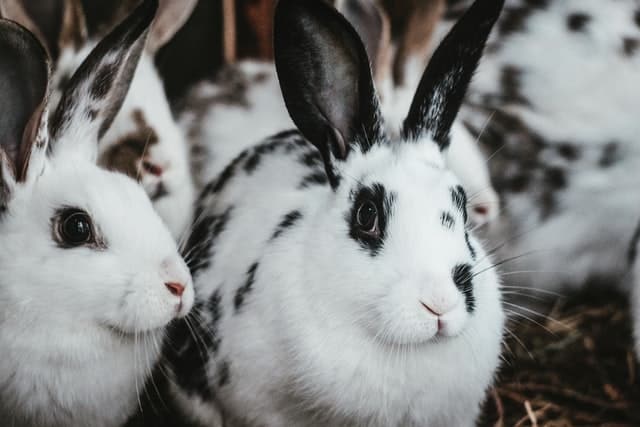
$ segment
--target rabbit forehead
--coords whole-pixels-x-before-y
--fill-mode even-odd
[[[108,247],[117,248],[133,255],[138,250],[144,249],[145,256],[155,254],[166,257],[176,253],[175,244],[168,231],[154,210],[148,197],[137,183],[124,175],[104,170],[90,163],[67,158],[61,159],[53,158],[40,178],[33,185],[32,191],[25,191],[31,200],[37,200],[43,211],[40,215],[52,216],[56,210],[67,207],[83,209],[89,213],[95,225],[107,243]],[[30,211],[29,200],[21,204]]]
[[[425,194],[438,187],[446,189],[453,184],[457,184],[455,177],[450,171],[446,169],[443,156],[435,143],[421,143],[396,143],[378,144],[365,154],[356,153],[349,161],[341,171],[349,191],[353,191],[353,187],[364,184],[369,185],[376,183],[385,186],[388,192],[411,194],[415,192]]]

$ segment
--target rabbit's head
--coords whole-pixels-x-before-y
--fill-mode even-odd
[[[95,339],[106,334],[115,338],[158,330],[175,318],[186,314],[193,302],[193,290],[189,273],[168,230],[137,183],[124,175],[102,169],[96,164],[99,140],[109,128],[125,97],[157,5],[157,1],[147,0],[126,20],[97,45],[71,78],[54,112],[48,115],[49,66],[44,49],[32,35],[11,21],[0,20],[0,91],[1,197],[0,232],[3,236],[0,246],[0,304],[3,318],[23,322],[23,330],[47,328],[66,330],[67,335],[58,336],[54,347],[81,335]],[[74,339],[78,348],[87,344],[81,339]],[[70,345],[67,350],[72,354],[77,349]]]
[[[275,26],[275,62],[287,109],[300,131],[320,152],[332,191],[330,197],[323,201],[321,211],[313,213],[313,224],[308,236],[314,243],[305,247],[309,278],[313,302],[348,314],[374,336],[398,344],[420,344],[439,336],[450,337],[460,334],[474,318],[490,316],[500,318],[498,279],[492,271],[482,272],[488,261],[481,247],[467,229],[467,197],[454,174],[447,169],[442,153],[449,143],[449,133],[492,27],[501,10],[502,2],[478,0],[455,26],[437,50],[424,73],[399,137],[391,138],[385,132],[368,60],[363,43],[344,17],[322,2],[304,2],[281,0],[277,8]],[[500,330],[491,333],[499,338]]]

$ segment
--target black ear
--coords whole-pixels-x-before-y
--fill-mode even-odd
[[[362,42],[353,27],[331,6],[320,0],[280,0],[276,8],[274,28],[274,47],[275,63],[284,99],[291,118],[306,138],[319,149],[324,159],[329,178],[333,185],[337,185],[337,180],[331,159],[345,160],[352,148],[366,152],[374,144],[382,139],[382,127],[377,98],[373,84],[369,62]]]
[[[87,150],[95,157],[97,150],[97,142],[109,128],[124,101],[142,53],[149,27],[155,15],[158,5],[158,0],[144,0],[142,4],[128,17],[108,34],[93,50],[71,78],[50,121],[49,126],[53,148],[57,151],[59,145],[84,143],[84,147],[75,145],[74,150]]]
[[[0,163],[0,179],[2,183],[1,193],[6,193],[7,188],[14,184],[8,180],[25,181],[29,164],[37,151],[45,152],[47,143],[46,131],[43,127],[46,115],[46,104],[50,69],[46,52],[35,36],[23,27],[13,22],[2,19],[0,23]]]
[[[503,7],[504,0],[477,0],[454,26],[434,53],[423,75],[403,127],[403,136],[407,139],[416,140],[428,134],[443,150],[448,146],[450,129],[457,115],[472,77],[481,58],[484,47],[491,31]]]

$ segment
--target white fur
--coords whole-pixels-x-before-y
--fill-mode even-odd
[[[640,86],[636,83],[640,70],[640,56],[637,52],[629,57],[623,53],[623,37],[640,38],[640,29],[633,20],[639,3],[632,0],[615,0],[604,2],[597,0],[549,1],[549,6],[541,12],[533,14],[526,22],[526,30],[512,35],[504,40],[497,36],[493,39],[501,48],[484,56],[470,92],[470,102],[481,105],[484,94],[500,93],[500,71],[504,65],[511,65],[523,70],[520,90],[531,106],[503,105],[503,109],[521,119],[549,145],[543,159],[550,166],[559,166],[567,172],[568,187],[560,193],[557,212],[543,221],[537,214],[539,207],[529,193],[505,194],[503,202],[508,213],[492,225],[489,235],[496,244],[506,243],[499,254],[503,257],[526,255],[504,267],[508,270],[527,270],[535,273],[517,275],[518,284],[528,283],[537,287],[556,288],[562,285],[579,286],[591,277],[608,277],[613,282],[622,278],[627,270],[625,255],[628,243],[640,214],[640,193],[634,190],[640,185],[637,172],[640,167],[640,150],[637,143],[638,127],[637,113],[640,109]],[[574,12],[583,12],[591,16],[584,32],[570,32],[567,27],[567,16]],[[568,141],[580,149],[580,159],[568,162],[552,152],[554,148]],[[597,165],[607,143],[618,143],[618,161],[607,169]],[[479,113],[470,106],[461,116],[479,126],[490,118],[490,112]],[[508,1],[507,7],[518,6],[521,0]]]
[[[175,243],[139,187],[128,178],[99,168],[73,155],[59,153],[45,165],[44,172],[37,179],[17,186],[7,214],[0,222],[0,277],[0,347],[4,350],[0,362],[0,412],[5,422],[25,422],[34,426],[116,426],[132,413],[149,371],[158,356],[162,327],[177,315],[185,315],[193,302],[193,291],[188,270],[177,252]],[[51,220],[54,210],[62,206],[80,207],[90,213],[97,228],[106,241],[107,250],[60,249],[52,240]],[[164,282],[180,282],[187,286],[180,311],[176,308],[180,301],[165,288]]]
[[[636,358],[640,361],[640,264],[636,259],[631,269],[632,294],[631,309],[631,315],[633,323],[636,354]],[[636,252],[639,248],[636,243]]]
[[[138,129],[134,117],[134,112],[140,111],[149,125],[158,137],[158,143],[148,146],[147,153],[149,160],[156,165],[165,169],[160,177],[144,172],[140,161],[139,168],[139,178],[148,195],[153,196],[161,182],[169,194],[156,200],[154,206],[175,238],[180,238],[188,227],[192,218],[192,206],[196,196],[196,192],[189,165],[189,148],[184,134],[172,115],[162,82],[153,62],[153,57],[146,51],[142,56],[123,105],[110,128],[100,141],[100,153],[103,154],[120,141],[122,137]],[[54,87],[57,87],[60,79],[76,70],[95,46],[95,42],[91,42],[77,51],[69,48],[62,51],[53,75]],[[59,91],[53,94],[54,106],[60,97]],[[106,159],[100,159],[103,164]]]

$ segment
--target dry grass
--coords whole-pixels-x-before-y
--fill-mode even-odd
[[[625,297],[611,291],[590,290],[556,300],[538,310],[548,316],[535,319],[539,324],[514,318],[508,328],[519,338],[509,337],[505,345],[505,361],[499,375],[499,380],[486,403],[480,426],[557,427],[593,426],[624,427],[640,426],[640,372],[633,351],[628,303]]]

